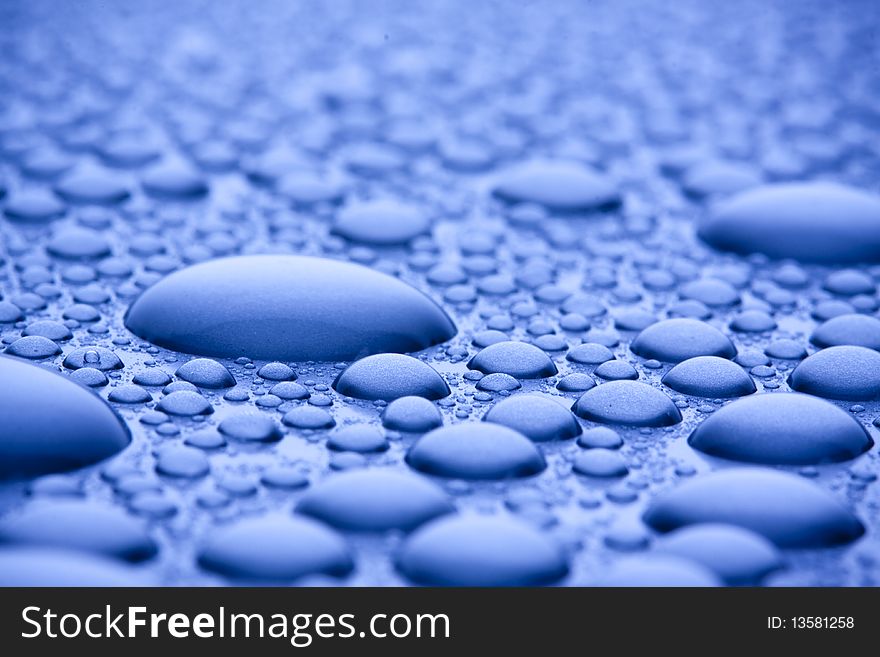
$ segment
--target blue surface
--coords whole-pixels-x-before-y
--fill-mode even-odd
[[[880,558],[877,436],[880,431],[880,178],[880,4],[867,1],[622,2],[275,2],[146,0],[136,4],[8,0],[0,5],[0,506],[0,584],[203,585],[258,583],[341,585],[879,585]]]

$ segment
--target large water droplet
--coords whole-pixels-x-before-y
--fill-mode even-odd
[[[847,186],[825,182],[768,185],[747,191],[720,205],[699,228],[699,234],[706,241],[717,248],[743,254],[762,253],[773,258],[792,258],[806,262],[831,263],[850,263],[880,260],[880,198]]]
[[[613,381],[598,386],[587,391],[574,403],[573,412],[584,419],[602,423],[655,427],[672,425],[681,421],[681,413],[669,397],[659,390],[647,384],[633,381]]]
[[[688,318],[675,318],[661,321],[646,328],[635,338],[630,347],[634,353],[645,358],[675,363],[699,356],[715,356],[725,358],[731,358],[736,355],[736,349],[729,339],[717,329],[705,322]]]
[[[382,199],[350,205],[340,210],[333,226],[333,232],[350,240],[379,246],[404,244],[427,231],[430,225],[430,219],[421,209],[395,201]]]
[[[6,383],[0,397],[0,424],[4,427],[0,440],[0,478],[12,478],[72,470],[98,462],[122,450],[129,442],[129,434],[122,422],[105,403],[82,387],[44,369],[10,358],[0,357],[0,378]]]
[[[858,518],[822,489],[798,476],[767,469],[739,468],[710,473],[684,482],[675,488],[657,497],[644,515],[645,522],[663,532],[698,523],[725,523],[744,527],[762,535],[781,547],[802,548],[828,547],[851,542],[864,533],[864,528]]]
[[[214,529],[199,553],[199,562],[204,568],[232,578],[246,580],[290,581],[307,575],[320,574],[344,577],[353,567],[349,549],[342,537],[324,525],[310,519],[282,514],[268,514],[264,516],[245,518]]]
[[[339,529],[370,532],[393,530],[409,531],[436,517],[453,511],[454,507],[444,491],[426,479],[410,474],[375,469],[348,472],[331,477],[317,485],[303,496],[297,506],[297,512],[318,518]]]
[[[582,430],[577,420],[567,408],[553,399],[542,395],[529,394],[514,396],[499,402],[483,417],[485,421],[503,425],[519,432],[536,442],[555,440],[570,439],[580,434]]]
[[[880,351],[880,319],[871,316],[856,314],[843,314],[827,320],[816,328],[810,338],[811,342],[821,347],[848,345],[860,346]]]
[[[532,379],[552,376],[557,373],[556,367],[547,354],[536,346],[523,342],[506,341],[493,344],[483,349],[469,361],[468,367],[487,374],[502,373],[518,378]]]
[[[389,401],[406,396],[417,396],[432,400],[447,397],[450,393],[449,387],[436,370],[422,361],[407,355],[397,354],[376,354],[356,361],[338,375],[332,386],[341,394],[360,399]]]
[[[542,455],[531,441],[520,433],[506,427],[489,423],[463,423],[435,429],[418,440],[411,448],[406,458],[412,467],[428,474],[459,479],[500,479],[530,476],[542,471],[546,465]]]
[[[782,557],[777,548],[764,537],[745,528],[729,525],[708,523],[688,526],[669,533],[655,545],[654,552],[673,555],[700,563],[731,585],[756,585],[769,573],[782,567]]]
[[[857,346],[835,346],[820,351],[810,356],[800,363],[791,374],[789,381],[792,388],[801,392],[832,399],[868,401],[880,397],[880,353],[874,350]]]
[[[417,351],[454,337],[455,325],[437,305],[413,288],[389,276],[354,264],[301,256],[243,256],[202,263],[174,273],[147,290],[132,305],[126,317],[126,326],[138,335],[162,346],[194,354],[234,357],[244,355],[269,360],[350,360],[373,353]]]
[[[815,397],[794,393],[767,393],[740,399],[715,412],[694,430],[687,441],[691,446],[710,455],[751,463],[800,465],[836,462],[852,459],[870,448],[873,442],[864,429],[850,415],[833,405]]]
[[[133,561],[140,561],[153,557],[159,549],[140,522],[118,508],[91,501],[73,500],[34,501],[18,513],[6,515],[0,522],[0,543],[73,549]]]
[[[413,533],[404,544],[397,561],[398,568],[409,579],[419,584],[438,586],[521,586],[544,585],[556,582],[567,574],[568,566],[562,551],[545,535],[525,524],[506,517],[487,517],[464,515],[438,519]]]
[[[683,361],[673,367],[662,379],[663,384],[676,391],[684,394],[710,398],[721,398],[738,397],[754,393],[757,389],[752,379],[741,367],[729,360],[713,356],[702,356]]]
[[[525,202],[539,204],[551,210],[561,212],[572,212],[613,209],[621,203],[619,192],[609,180],[597,173],[581,165],[568,161],[535,160],[518,166],[506,172],[500,176],[493,192],[499,198],[508,202],[519,203]]]

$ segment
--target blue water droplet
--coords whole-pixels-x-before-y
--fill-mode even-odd
[[[0,543],[73,549],[133,561],[141,561],[153,557],[159,548],[147,532],[144,526],[119,508],[92,501],[59,499],[33,502],[17,513],[5,516],[0,522]]]
[[[343,208],[338,212],[332,231],[337,234],[352,241],[381,246],[405,244],[428,230],[430,226],[430,218],[417,207],[386,199],[381,199],[356,203]]]
[[[730,359],[736,355],[736,349],[728,337],[712,326],[704,322],[688,318],[675,318],[661,321],[646,328],[635,338],[630,347],[634,353],[645,358],[651,358],[666,362],[676,363],[699,356],[716,356]]]
[[[797,391],[832,399],[868,401],[880,397],[880,353],[874,350],[857,346],[837,346],[823,349],[802,361],[792,373],[789,380],[791,387]]]
[[[332,385],[340,394],[360,399],[389,401],[404,396],[418,396],[433,400],[445,397],[450,394],[449,387],[436,370],[422,361],[407,355],[397,354],[376,354],[357,360],[340,373]]]
[[[289,411],[283,416],[282,420],[285,425],[302,430],[314,430],[332,428],[335,424],[335,420],[325,409],[307,405],[294,408]]]
[[[225,366],[214,360],[206,358],[198,358],[189,361],[178,368],[174,375],[201,388],[214,389],[226,388],[235,386],[236,382],[234,377]]]
[[[347,530],[372,532],[393,530],[409,531],[436,517],[454,511],[453,505],[443,490],[426,479],[413,475],[387,470],[372,469],[347,472],[333,476],[318,484],[302,497],[296,508],[297,512],[314,517],[340,529]]]
[[[336,451],[348,451],[362,453],[372,453],[386,451],[389,447],[388,442],[382,430],[375,426],[364,424],[357,424],[344,427],[334,432],[327,441],[327,448]]]
[[[541,472],[546,466],[544,458],[532,442],[522,434],[506,427],[490,423],[468,423],[452,425],[436,429],[421,437],[409,450],[406,459],[410,466],[425,473],[445,477],[461,479],[500,479],[530,476]]]
[[[827,347],[843,345],[851,345],[880,350],[880,319],[866,315],[854,314],[844,314],[829,319],[815,329],[809,340],[820,347]]]
[[[638,426],[668,426],[680,422],[682,418],[678,409],[669,397],[659,390],[647,384],[634,381],[615,381],[600,385],[584,393],[575,403],[572,409],[576,415],[585,419],[602,423]]]
[[[85,389],[41,368],[10,358],[0,357],[0,377],[6,384],[0,398],[0,424],[5,427],[0,442],[0,478],[5,479],[71,470],[95,463],[117,453],[127,446],[130,439],[127,429],[107,405]]]
[[[570,439],[580,434],[582,430],[577,420],[567,408],[553,399],[542,395],[530,394],[514,396],[499,402],[483,417],[484,421],[500,424],[515,430],[536,442]]]
[[[152,401],[152,397],[150,393],[138,385],[132,384],[123,384],[112,389],[108,396],[109,400],[116,403],[133,404],[140,404]]]
[[[126,317],[126,326],[139,336],[166,347],[195,354],[236,357],[242,355],[263,359],[336,361],[347,360],[374,353],[416,351],[452,338],[457,330],[446,314],[423,294],[396,279],[354,264],[301,256],[244,256],[201,263],[170,275],[146,291],[132,305]]]
[[[138,570],[114,560],[80,552],[38,547],[0,547],[0,586],[9,587],[120,587],[147,586],[151,584],[151,579]]]
[[[622,560],[613,566],[610,571],[598,578],[597,584],[606,587],[711,587],[720,586],[721,582],[715,574],[703,565],[695,561],[675,556],[657,554]]]
[[[203,451],[194,447],[182,445],[164,445],[157,451],[156,460],[156,470],[161,474],[172,477],[192,479],[203,477],[209,473],[209,462]]]
[[[210,414],[214,412],[210,402],[197,392],[188,390],[176,390],[162,398],[157,405],[157,409],[170,415],[187,416]]]
[[[18,192],[10,196],[5,205],[4,212],[6,218],[14,222],[27,223],[42,223],[57,219],[64,215],[66,206],[50,194],[44,191],[27,190]]]
[[[62,179],[54,188],[56,193],[65,200],[72,203],[85,204],[101,204],[106,205],[119,203],[127,199],[130,193],[125,184],[119,179],[105,172],[93,171],[85,171],[83,172],[76,172]]]
[[[547,160],[535,160],[520,165],[500,175],[493,191],[494,195],[505,201],[513,203],[535,203],[553,211],[562,212],[574,212],[611,209],[620,205],[621,198],[613,183],[601,175],[583,166],[572,162]]]
[[[397,560],[397,566],[405,576],[416,583],[432,586],[525,586],[553,584],[568,573],[568,564],[560,548],[546,536],[524,523],[505,517],[487,517],[464,515],[441,518],[426,525],[415,532],[405,541]]]
[[[717,411],[694,430],[687,441],[691,446],[710,455],[751,463],[806,465],[849,460],[869,449],[873,442],[864,429],[850,415],[833,405],[815,397],[796,393],[758,394],[737,400]]]
[[[814,484],[798,476],[767,469],[737,468],[706,474],[686,481],[656,498],[644,515],[645,521],[658,531],[664,532],[699,523],[726,523],[750,529],[781,547],[794,548],[811,548],[826,547],[849,543],[864,534],[864,528],[858,518],[829,494]]]
[[[428,400],[421,397],[406,396],[396,399],[387,406],[382,416],[382,424],[388,429],[413,433],[423,433],[439,427],[443,424],[442,416],[436,406]]]
[[[599,447],[595,447],[575,454],[573,465],[574,471],[585,476],[606,478],[621,477],[626,475],[629,471],[625,461],[618,451]]]
[[[880,198],[851,187],[825,182],[766,185],[747,191],[720,205],[699,228],[699,236],[716,248],[743,254],[762,253],[773,258],[791,258],[805,262],[830,263],[850,263],[880,260]]]
[[[69,369],[79,369],[83,367],[89,367],[105,371],[120,369],[124,367],[123,363],[119,357],[112,351],[106,348],[97,346],[85,346],[75,349],[67,354],[63,362],[63,366]]]
[[[354,568],[349,548],[341,536],[321,523],[302,517],[292,517],[282,514],[267,514],[262,516],[245,518],[213,529],[199,553],[198,560],[203,568],[234,579],[273,581],[290,581],[309,575],[321,574],[339,577],[346,575]]]
[[[33,360],[39,360],[48,358],[61,353],[61,348],[53,341],[43,336],[35,335],[20,338],[16,340],[5,349],[5,353],[10,355]]]
[[[730,525],[706,523],[687,526],[665,535],[654,547],[654,553],[669,554],[700,563],[731,585],[756,585],[768,574],[782,567],[783,561],[779,550],[761,535],[744,528]]]
[[[662,377],[662,383],[672,389],[683,394],[712,398],[725,398],[745,396],[756,392],[755,384],[749,375],[738,365],[729,360],[713,356],[700,356],[680,362]]]
[[[518,378],[532,379],[552,376],[557,373],[556,367],[547,354],[536,346],[522,342],[507,341],[490,345],[482,350],[469,361],[468,367],[482,372],[486,374],[503,373]]]

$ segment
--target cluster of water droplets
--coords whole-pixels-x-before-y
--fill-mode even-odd
[[[877,584],[880,580],[876,426],[880,411],[880,161],[867,145],[879,137],[876,70],[847,63],[878,56],[863,2],[835,11],[820,4],[753,3],[730,9],[691,2],[621,8],[571,2],[548,7],[443,3],[421,12],[273,3],[256,14],[244,3],[155,3],[124,11],[89,2],[63,8],[40,2],[4,5],[0,91],[0,584],[171,584],[244,583],[490,585]]]

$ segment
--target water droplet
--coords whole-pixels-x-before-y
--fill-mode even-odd
[[[0,379],[6,382],[0,401],[0,424],[6,428],[0,440],[0,478],[5,479],[71,470],[98,462],[120,451],[128,445],[130,438],[125,426],[107,405],[96,396],[56,374],[14,359],[0,357]]]
[[[314,517],[342,530],[375,532],[393,530],[409,531],[438,516],[453,512],[454,508],[444,491],[426,479],[410,474],[375,469],[353,471],[333,476],[318,484],[304,495],[297,506],[297,512]]]
[[[535,203],[552,211],[563,212],[575,212],[612,209],[620,205],[621,198],[613,183],[599,174],[581,165],[566,161],[534,160],[520,165],[504,173],[499,177],[493,192],[498,198],[511,203]]]
[[[534,394],[514,396],[499,402],[483,417],[484,421],[495,423],[514,429],[535,442],[569,439],[581,434],[581,427],[577,420],[567,408],[552,398]]]
[[[109,400],[116,403],[133,404],[137,404],[146,403],[152,401],[152,397],[149,392],[137,385],[131,384],[123,384],[112,389],[108,396]]]
[[[622,560],[614,565],[609,572],[599,578],[597,585],[609,587],[713,587],[722,585],[717,576],[698,562],[669,555],[649,555],[636,558],[634,557]]]
[[[27,547],[0,547],[0,586],[9,587],[119,587],[148,586],[152,581],[141,572],[115,560],[78,552],[47,548]]]
[[[844,314],[829,319],[815,329],[809,340],[820,347],[829,347],[843,345],[849,345],[860,346],[880,351],[880,319],[866,315],[854,314]]]
[[[773,258],[791,258],[804,262],[831,263],[850,263],[880,260],[880,198],[847,186],[825,182],[768,185],[747,191],[720,205],[709,219],[699,227],[699,236],[716,248],[743,254],[762,253]]]
[[[689,479],[656,498],[644,515],[645,522],[658,531],[664,532],[699,523],[726,523],[750,529],[781,547],[792,548],[821,548],[849,543],[864,534],[864,528],[858,518],[821,488],[799,476],[767,469],[737,468],[712,473]]]
[[[675,318],[661,321],[646,328],[635,338],[630,347],[634,353],[645,358],[651,358],[666,362],[676,363],[699,356],[716,356],[730,359],[736,355],[736,349],[729,339],[717,329],[705,322],[688,318]]]
[[[198,358],[189,361],[179,367],[175,373],[176,377],[202,388],[213,389],[218,389],[236,386],[236,380],[226,367],[214,360],[206,358]]]
[[[405,396],[418,396],[433,400],[445,397],[450,394],[449,387],[440,375],[430,366],[422,361],[407,355],[397,354],[376,354],[355,361],[340,374],[332,385],[340,394],[360,399],[375,400],[380,399],[388,401]]]
[[[124,183],[119,179],[105,172],[93,171],[85,171],[71,174],[62,179],[55,187],[55,192],[62,198],[68,202],[82,204],[100,204],[107,205],[119,203],[127,199],[130,194]]]
[[[762,536],[744,528],[729,525],[708,523],[688,526],[671,532],[658,541],[654,549],[654,553],[669,554],[700,563],[731,585],[756,585],[769,573],[782,567],[782,557],[777,548]]]
[[[107,348],[95,346],[84,346],[73,350],[66,356],[63,362],[63,366],[69,369],[79,369],[83,367],[90,367],[104,371],[119,369],[123,369],[123,363],[115,353]]]
[[[149,535],[143,525],[118,508],[91,501],[59,500],[33,502],[17,513],[5,516],[0,522],[0,543],[72,549],[132,561],[140,561],[152,558],[158,552],[158,546]]]
[[[215,528],[200,551],[198,561],[203,568],[234,579],[249,580],[290,581],[309,575],[320,574],[338,577],[346,576],[354,568],[349,549],[342,537],[324,525],[310,519],[279,514],[267,514],[262,516],[246,518]]]
[[[352,241],[381,246],[404,244],[429,230],[431,219],[419,208],[391,200],[381,199],[352,204],[340,209],[333,227],[333,232]]]
[[[426,525],[412,534],[404,544],[397,561],[398,568],[405,576],[416,583],[431,586],[527,586],[553,584],[567,574],[568,566],[562,551],[544,534],[521,522],[505,517],[487,517],[465,515],[441,518]]]
[[[756,392],[755,384],[745,371],[738,365],[729,360],[713,356],[701,356],[683,361],[674,366],[662,379],[663,384],[679,393],[709,398],[725,398],[745,396]]]
[[[556,366],[545,352],[531,344],[520,342],[508,341],[494,344],[487,347],[482,350],[469,361],[468,367],[482,372],[486,374],[503,373],[518,378],[532,379],[552,376],[557,373]]]
[[[457,330],[445,313],[424,295],[396,279],[354,264],[301,256],[243,256],[202,263],[177,272],[160,281],[133,303],[126,317],[126,326],[143,338],[172,349],[204,355],[236,357],[244,354],[263,359],[336,361],[349,360],[372,353],[416,351],[452,338]]]
[[[206,414],[212,414],[214,410],[210,403],[201,395],[197,392],[186,390],[176,390],[162,398],[157,405],[157,409],[170,415],[183,416],[190,416]]]
[[[576,453],[573,464],[574,471],[580,474],[592,477],[608,478],[625,476],[629,471],[624,459],[619,452],[599,447]]]
[[[383,426],[392,430],[416,433],[423,433],[441,426],[443,422],[441,414],[435,405],[425,398],[408,396],[396,399],[387,406],[382,416]]]
[[[669,397],[659,390],[647,384],[633,381],[616,381],[603,384],[585,392],[574,404],[573,411],[579,417],[596,422],[613,424],[656,427],[673,425],[681,421],[681,413]]]
[[[333,451],[348,451],[362,453],[370,453],[386,451],[389,445],[384,433],[377,426],[362,424],[357,424],[344,427],[331,434],[326,446]]]
[[[790,376],[789,383],[794,390],[831,399],[867,401],[880,398],[880,353],[868,348],[856,346],[837,346],[824,349],[808,357],[797,366]]]
[[[864,429],[850,415],[833,405],[815,397],[794,393],[758,394],[737,400],[717,411],[694,430],[687,441],[692,447],[713,456],[755,463],[804,465],[843,461],[854,458],[870,448],[873,442]]]
[[[5,349],[5,353],[10,355],[33,360],[45,359],[61,353],[61,349],[54,341],[42,336],[28,336],[17,339]]]
[[[436,429],[420,438],[409,450],[406,459],[410,466],[427,474],[458,479],[500,479],[530,476],[541,472],[546,466],[544,458],[532,442],[522,434],[506,427],[489,423],[467,423],[452,425]]]

